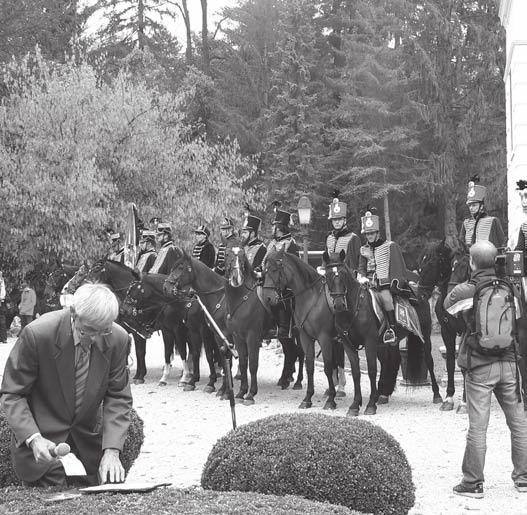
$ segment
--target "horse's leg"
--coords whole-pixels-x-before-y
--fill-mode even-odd
[[[323,409],[336,409],[335,397],[336,395],[335,384],[333,380],[333,372],[335,368],[335,350],[333,344],[333,338],[329,335],[323,334],[318,337],[319,344],[323,355],[324,369],[328,382],[328,395],[325,403]]]
[[[377,411],[377,403],[379,396],[379,391],[383,391],[385,386],[385,379],[389,364],[387,363],[388,355],[387,357],[388,347],[385,348],[386,353],[378,353],[377,342],[378,344],[378,337],[376,333],[364,341],[364,347],[366,356],[369,380],[370,380],[370,395],[368,403],[365,410],[365,415],[375,415]],[[379,390],[377,388],[377,355],[381,363],[381,372],[379,382]]]
[[[192,365],[191,374],[187,384],[183,386],[184,391],[191,391],[195,390],[197,381],[199,383],[200,375],[200,358],[202,341],[200,332],[196,330],[196,328],[191,326],[187,326],[187,339],[190,352],[190,356],[188,360]]]
[[[282,389],[287,389],[291,380],[292,375],[294,371],[294,364],[296,356],[296,351],[294,342],[293,338],[280,337],[279,340],[282,346],[284,355],[284,362],[282,372],[280,377],[277,383],[277,386],[281,386]]]
[[[248,379],[247,375],[248,363],[247,335],[234,334],[234,341],[236,348],[238,352],[238,358],[240,374],[240,387],[238,392],[235,397],[236,401],[242,402],[244,398],[248,391]]]
[[[161,330],[163,340],[164,348],[164,355],[165,363],[163,368],[163,372],[162,376],[159,381],[159,386],[166,386],[168,382],[173,354],[174,344],[175,346],[175,340],[174,336],[171,331],[165,329]]]
[[[345,396],[345,387],[346,383],[345,368],[345,359],[344,348],[343,344],[340,340],[336,339],[336,343],[334,345],[334,352],[337,375],[337,380],[338,386],[336,394],[336,398],[341,398]]]
[[[455,385],[454,381],[455,371],[456,333],[449,325],[448,319],[446,317],[441,320],[441,333],[443,341],[445,345],[446,353],[447,387],[445,400],[440,407],[440,411],[449,411],[453,410],[454,404]]]
[[[307,375],[308,383],[305,397],[304,398],[299,406],[300,409],[312,408],[312,397],[314,394],[314,375],[315,353],[314,341],[307,335],[303,329],[299,329],[299,336],[304,353],[305,359],[305,366]]]
[[[259,354],[261,339],[258,335],[262,333],[261,329],[260,331],[250,331],[246,338],[249,360],[249,369],[251,377],[251,381],[249,393],[245,396],[244,404],[249,405],[254,404],[254,397],[257,393],[258,389],[257,376],[259,361]]]
[[[217,374],[216,370],[215,361],[216,344],[213,335],[207,326],[204,323],[200,325],[201,331],[201,336],[203,344],[208,365],[209,365],[209,381],[203,390],[208,393],[211,393],[216,390],[215,385],[217,378]]]
[[[433,403],[438,404],[444,402],[439,392],[439,387],[435,376],[434,365],[432,354],[432,348],[430,336],[429,336],[425,336],[424,349],[424,355],[427,368],[429,373],[432,386],[433,396]]]
[[[136,373],[133,379],[135,384],[144,384],[144,378],[146,375],[146,339],[136,334],[134,336],[134,340],[136,359]]]
[[[362,401],[361,385],[360,383],[361,379],[360,364],[358,350],[352,344],[346,344],[344,347],[349,360],[350,361],[352,377],[354,385],[354,394],[353,401],[348,410],[347,416],[358,416]]]
[[[298,359],[298,371],[297,378],[293,387],[294,390],[302,389],[303,374],[304,362],[304,356],[305,358],[304,352],[302,348],[301,342],[299,340],[298,336],[294,336],[296,358]]]

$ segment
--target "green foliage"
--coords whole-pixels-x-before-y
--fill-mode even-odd
[[[3,80],[9,94],[0,108],[0,175],[2,179],[0,198],[3,208],[0,236],[5,254],[17,256],[19,268],[26,271],[51,253],[79,262],[88,257],[99,257],[105,252],[103,231],[106,226],[122,227],[127,202],[135,202],[143,219],[157,215],[174,224],[176,240],[186,247],[192,240],[192,230],[198,223],[206,223],[214,230],[223,215],[241,218],[244,199],[258,206],[254,190],[244,187],[255,171],[251,161],[241,157],[236,142],[209,143],[185,123],[185,109],[195,94],[196,86],[190,83],[176,95],[161,93],[123,73],[108,83],[100,83],[94,68],[86,63],[77,64],[70,61],[63,65],[49,65],[37,54],[35,59],[28,59],[9,68]]]
[[[381,428],[363,420],[317,415],[286,414],[268,417],[237,428],[217,442],[209,455],[202,474],[202,485],[205,489],[250,491],[279,495],[297,495],[310,499],[343,505],[362,512],[385,514],[406,514],[415,502],[415,489],[409,464],[398,442]]]
[[[229,492],[212,492],[199,489],[161,489],[145,494],[109,494],[87,495],[60,503],[44,503],[45,499],[52,493],[48,490],[37,489],[7,488],[0,492],[0,512],[15,515],[24,515],[30,513],[37,515],[67,515],[73,513],[80,515],[127,513],[152,513],[156,514],[183,513],[187,515],[244,515],[248,513],[260,515],[285,515],[293,513],[301,513],[307,515],[359,515],[344,507],[310,501],[292,496],[281,497],[251,493]]]
[[[19,485],[20,482],[15,473],[12,465],[10,453],[11,431],[3,410],[0,410],[0,490],[5,487],[11,485]],[[122,464],[127,475],[139,455],[144,440],[143,421],[139,416],[136,411],[132,409],[131,416],[131,422],[123,448],[120,456]],[[2,506],[0,503],[0,514]],[[20,513],[24,513],[23,509]]]

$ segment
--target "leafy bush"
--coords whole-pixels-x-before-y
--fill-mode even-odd
[[[314,414],[282,414],[258,420],[232,431],[215,444],[204,467],[201,482],[203,488],[224,491],[232,490],[249,491],[278,495],[298,495],[309,499],[343,505],[362,512],[381,514],[406,514],[415,502],[415,490],[409,464],[398,442],[383,429],[363,420]]]
[[[11,462],[10,450],[11,430],[8,424],[3,410],[0,410],[0,488],[9,485],[19,485],[20,482],[16,475]],[[143,421],[138,415],[136,411],[132,409],[131,416],[131,422],[121,456],[122,464],[127,475],[138,456],[144,440]]]
[[[145,494],[109,494],[87,495],[60,503],[48,504],[43,501],[52,494],[50,489],[11,488],[0,490],[0,513],[24,515],[30,513],[34,515],[75,515],[148,513],[156,514],[181,513],[189,515],[237,514],[241,515],[252,514],[285,515],[293,513],[301,513],[305,515],[359,515],[345,507],[310,501],[291,496],[281,497],[251,493],[212,492],[194,488],[190,489],[161,489]]]

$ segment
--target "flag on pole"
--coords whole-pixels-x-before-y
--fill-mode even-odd
[[[124,264],[133,269],[137,261],[138,253],[138,219],[137,208],[134,203],[129,203],[126,216],[124,251]]]

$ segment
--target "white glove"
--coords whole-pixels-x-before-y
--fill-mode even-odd
[[[364,276],[359,275],[358,274],[357,279],[360,284],[365,284],[369,283],[369,279],[368,278]]]
[[[326,272],[325,267],[321,266],[317,266],[316,270],[319,275],[324,276],[326,275]]]

